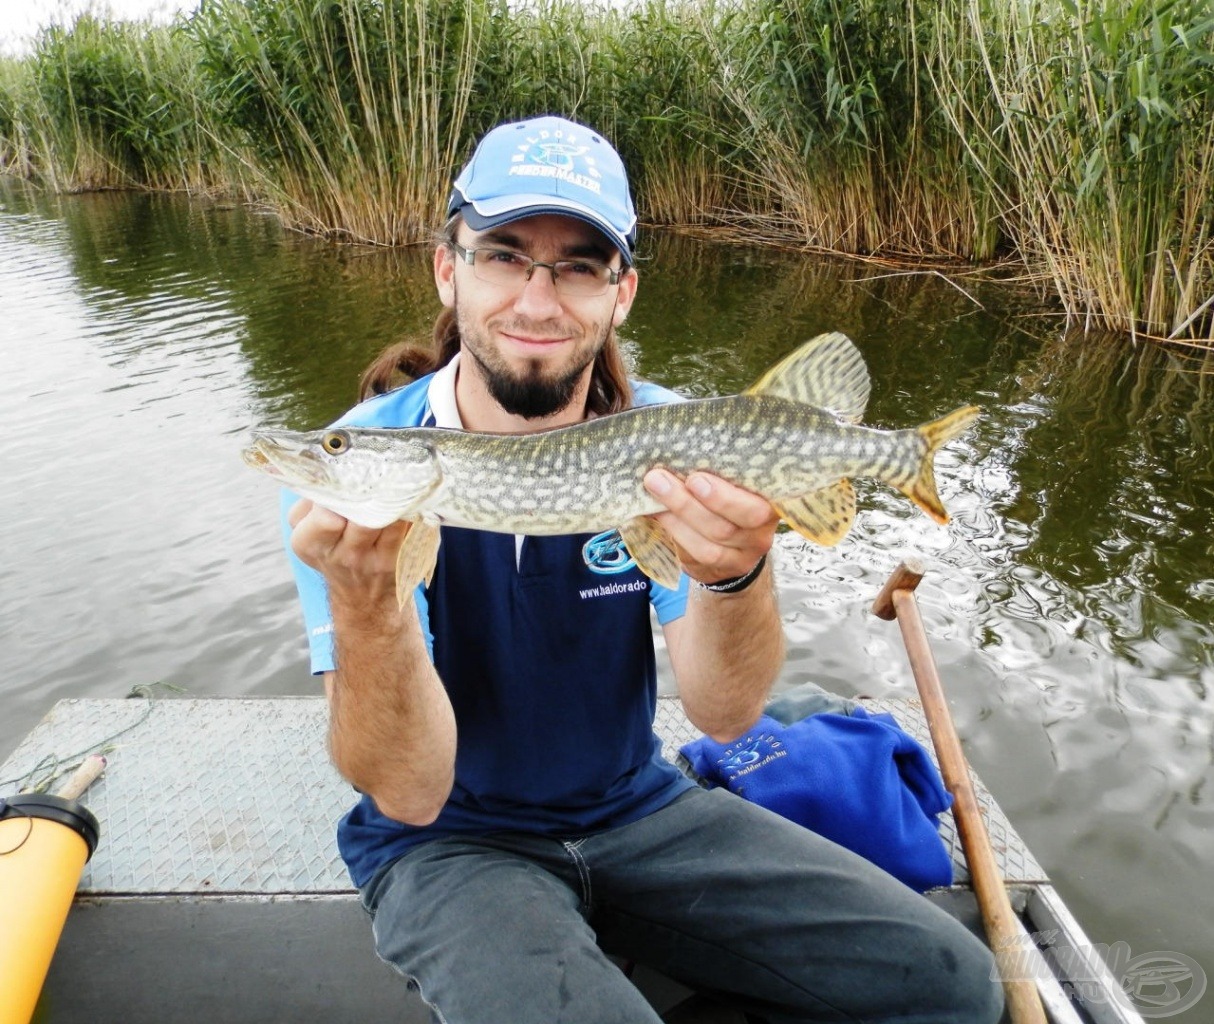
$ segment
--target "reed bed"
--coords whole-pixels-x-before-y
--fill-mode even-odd
[[[1214,301],[1214,10],[1207,0],[1077,0],[1071,18],[1052,0],[1024,0],[992,8],[983,19],[970,16],[955,30],[951,50],[932,61],[933,86],[959,137],[968,140],[971,162],[996,197],[1003,232],[1028,265],[1047,271],[1071,317],[1171,339],[1210,339]]]
[[[369,0],[244,0],[224,0],[206,5],[188,26],[206,85],[206,100],[222,132],[218,137],[244,169],[246,182],[278,206],[288,221],[297,226],[358,241],[396,245],[418,240],[434,225],[439,199],[464,143],[463,123],[473,92],[473,76],[487,26],[485,5],[437,0],[380,3]]]
[[[628,6],[591,0],[208,0],[198,13],[169,28],[117,23],[92,15],[43,32],[29,58],[0,62],[0,159],[3,167],[62,189],[117,187],[222,189],[269,202],[291,225],[322,234],[391,246],[429,238],[451,177],[480,133],[501,119],[556,111],[595,125],[615,141],[633,173],[644,222],[715,229],[731,237],[896,260],[1018,261],[1052,288],[1066,314],[1081,324],[1206,345],[1214,332],[1214,16],[1208,0],[635,0]]]
[[[214,165],[215,150],[208,129],[208,111],[199,103],[200,73],[195,51],[171,28],[141,23],[113,22],[85,13],[70,27],[54,26],[43,31],[33,54],[23,61],[9,61],[0,77],[0,144],[5,170],[14,170],[63,192],[105,188],[200,189],[219,184],[223,179]]]

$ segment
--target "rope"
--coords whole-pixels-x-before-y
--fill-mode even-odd
[[[182,687],[162,681],[150,684],[137,684],[126,695],[126,699],[144,699],[147,703],[142,713],[136,720],[102,739],[82,751],[63,757],[52,752],[45,755],[24,775],[13,779],[0,780],[0,788],[16,784],[20,792],[45,793],[59,777],[77,769],[90,754],[106,754],[116,749],[114,742],[117,738],[145,723],[150,716],[154,702],[165,690],[180,694],[188,692]]]
[[[27,824],[27,830],[21,841],[11,848],[6,850],[0,850],[0,856],[6,856],[17,852],[27,843],[33,832],[33,817],[20,808],[11,806],[4,799],[0,798],[0,820],[4,817],[7,812],[11,812],[13,816],[25,817]]]

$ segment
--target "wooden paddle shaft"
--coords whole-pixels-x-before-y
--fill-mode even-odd
[[[950,713],[914,595],[923,574],[922,566],[914,562],[899,564],[874,602],[873,613],[886,620],[897,619],[946,787],[953,794],[953,813],[989,943],[1002,970],[1006,963],[1024,962],[1014,954],[1022,941],[1023,934],[1004,885],[981,813],[965,756]],[[1038,990],[1033,980],[1001,978],[1013,1024],[1047,1024]]]
[[[104,769],[107,762],[103,756],[94,754],[86,757],[55,795],[62,798],[74,800],[79,798],[92,782],[96,780]]]

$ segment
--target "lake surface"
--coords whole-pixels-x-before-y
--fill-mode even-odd
[[[936,472],[954,522],[943,529],[883,486],[859,481],[861,513],[850,537],[830,551],[781,535],[778,573],[792,653],[781,687],[812,679],[846,694],[907,697],[915,691],[895,627],[871,617],[869,603],[900,559],[923,557],[931,566],[918,598],[967,754],[1096,943],[1126,942],[1134,955],[1178,951],[1214,972],[1214,627],[1214,466],[1214,363],[1067,332],[1031,292],[969,276],[943,276],[651,234],[643,245],[641,294],[622,335],[639,374],[695,396],[738,391],[804,338],[841,329],[865,352],[874,380],[867,423],[907,427],[973,401],[987,409],[980,426],[941,454]],[[166,681],[200,696],[317,693],[278,533],[276,489],[238,457],[250,431],[261,425],[320,426],[352,404],[360,370],[383,345],[404,335],[427,336],[435,311],[428,248],[391,252],[334,246],[283,232],[271,216],[185,197],[130,194],[48,196],[0,181],[0,416],[5,487],[0,492],[0,760],[59,698],[124,696],[132,687]],[[1174,1021],[1214,1020],[1214,993]]]

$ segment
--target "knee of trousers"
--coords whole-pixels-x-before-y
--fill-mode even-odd
[[[983,942],[959,924],[951,936],[944,939],[940,952],[943,962],[954,969],[939,972],[940,984],[936,995],[940,1002],[939,1017],[928,1018],[945,1024],[997,1024],[1002,1018],[1004,1007],[1003,990],[993,955]]]

